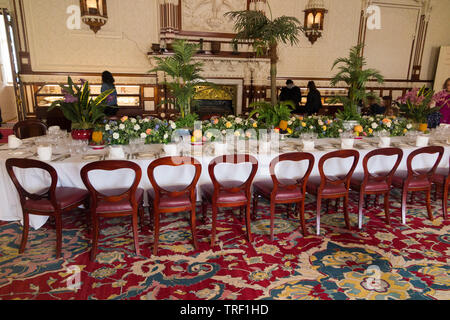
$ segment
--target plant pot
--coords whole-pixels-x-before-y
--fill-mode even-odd
[[[288,127],[288,121],[282,120],[281,120],[279,124],[279,128],[284,131],[286,131]]]
[[[214,54],[219,54],[221,50],[221,42],[217,41],[212,41],[211,44],[211,53]]]
[[[355,127],[355,126],[359,125],[359,122],[355,120],[347,120],[343,121],[343,126],[346,131],[353,131]]]
[[[419,123],[418,126],[418,130],[422,132],[423,132],[427,131],[428,127],[428,124],[426,123]]]
[[[71,133],[72,139],[77,140],[91,140],[92,132],[93,134],[93,129],[72,129]]]
[[[153,52],[156,53],[160,53],[161,49],[160,44],[156,43],[152,44],[152,48],[151,46]]]

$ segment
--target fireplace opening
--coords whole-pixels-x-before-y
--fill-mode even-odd
[[[194,105],[193,110],[199,115],[200,119],[205,120],[210,118],[213,116],[220,116],[235,115],[236,105],[236,94],[237,90],[236,86],[222,85],[218,85],[212,88],[207,86],[197,86],[195,95],[194,96]]]

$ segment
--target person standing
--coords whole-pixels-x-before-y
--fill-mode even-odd
[[[301,105],[300,107],[302,97],[301,92],[299,87],[295,86],[293,81],[289,79],[289,80],[286,81],[286,87],[283,87],[280,94],[279,99],[281,102],[286,101],[290,101],[294,104],[295,110],[292,112],[297,113],[303,113],[305,112],[301,110]]]
[[[315,81],[309,81],[307,86],[309,91],[308,93],[306,105],[306,111],[308,115],[312,115],[318,113],[323,106],[322,104],[322,100],[320,92],[318,91],[314,82]]]
[[[441,123],[444,124],[450,124],[450,78],[448,78],[444,83],[443,90],[444,88],[444,92],[442,93],[447,95],[440,99],[439,105],[441,106],[440,112],[441,116]]]
[[[105,110],[105,112],[106,116],[111,117],[115,116],[116,115],[118,111],[117,98],[117,92],[115,86],[115,80],[112,74],[108,71],[104,71],[102,74],[102,83],[101,92],[108,91],[106,90],[114,89],[115,91],[107,98],[106,102],[108,106]]]

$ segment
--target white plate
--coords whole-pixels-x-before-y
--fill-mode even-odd
[[[143,153],[138,153],[136,157],[138,159],[147,159],[156,158],[156,153],[150,152],[141,152]]]
[[[30,152],[28,151],[15,151],[7,153],[10,155],[17,156],[21,156],[30,154]]]
[[[93,160],[98,161],[102,158],[101,157],[100,155],[86,155],[81,158],[84,160],[90,161]]]

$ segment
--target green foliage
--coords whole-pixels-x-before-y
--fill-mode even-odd
[[[90,90],[88,81],[83,82],[81,87],[73,83],[71,77],[68,77],[68,86],[60,85],[60,86],[65,97],[64,99],[55,101],[50,105],[49,112],[55,108],[60,108],[66,118],[72,122],[72,129],[90,129],[96,127],[94,126],[104,119],[105,115],[104,111],[107,106],[106,101],[109,95],[115,91],[114,89],[108,90],[102,93],[96,98],[94,99],[90,97]]]
[[[384,83],[384,78],[376,69],[363,69],[367,63],[361,52],[363,48],[363,44],[351,47],[349,57],[336,59],[331,69],[338,67],[339,72],[335,75],[331,81],[331,84],[334,88],[338,83],[343,82],[349,87],[349,92],[347,97],[343,96],[337,96],[329,100],[332,103],[343,103],[344,109],[337,112],[337,117],[342,120],[360,120],[360,115],[357,108],[360,101],[366,102],[367,98],[366,85],[367,81],[374,79],[379,83]]]
[[[252,44],[257,55],[259,56],[269,53],[271,60],[271,82],[272,104],[275,104],[277,99],[276,82],[277,70],[276,66],[278,60],[277,47],[280,42],[285,44],[294,45],[299,43],[298,34],[303,31],[303,27],[298,19],[294,17],[283,16],[273,19],[272,14],[270,20],[262,11],[247,10],[242,11],[233,11],[225,13],[225,16],[235,20],[234,29],[236,34],[233,43],[237,43],[238,40],[245,41]],[[268,9],[271,10],[269,4]]]
[[[173,43],[174,55],[166,58],[155,57],[158,66],[148,72],[165,72],[171,79],[171,81],[164,82],[175,97],[175,104],[179,110],[182,118],[184,118],[191,113],[191,108],[192,100],[196,92],[195,90],[200,81],[202,85],[208,85],[200,75],[203,65],[201,62],[192,62],[192,59],[196,53],[199,46],[188,42],[184,40],[177,40]],[[165,103],[173,101],[162,101],[161,104]]]
[[[282,120],[288,121],[295,106],[289,101],[280,102],[275,105],[269,104],[271,103],[261,101],[250,104],[250,107],[255,108],[249,115],[249,119],[258,113],[258,122],[264,124],[268,127],[273,126],[277,127]]]
[[[182,118],[179,118],[179,119],[175,121],[177,129],[178,128],[193,128],[194,126],[195,121],[197,121],[199,120],[199,116],[197,114],[193,113],[189,114],[184,116],[186,117]]]

